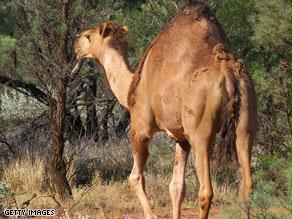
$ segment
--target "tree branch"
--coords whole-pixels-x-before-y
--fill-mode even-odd
[[[0,129],[0,143],[1,143],[5,144],[13,156],[16,154],[16,153],[13,148],[8,142],[5,136],[1,131]]]
[[[2,84],[18,91],[24,93],[22,94],[28,95],[35,98],[36,99],[40,102],[48,106],[49,104],[49,100],[48,102],[49,97],[41,90],[34,85],[35,84],[28,83],[24,81],[10,78],[11,77],[1,76],[0,77],[0,84]],[[55,101],[53,101],[53,102],[55,106]],[[23,89],[24,91],[21,90]]]

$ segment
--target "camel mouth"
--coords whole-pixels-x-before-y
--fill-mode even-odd
[[[79,60],[83,59],[82,58],[82,50],[80,49],[75,49],[75,51],[74,51],[76,55],[76,59]]]
[[[84,59],[85,56],[86,58],[87,52],[88,51],[84,51],[84,49],[82,47],[78,46],[76,47],[75,47],[74,51],[76,55],[76,59],[79,60]]]
[[[86,54],[84,53],[76,53],[76,59],[79,61],[83,60],[84,58],[85,60]]]

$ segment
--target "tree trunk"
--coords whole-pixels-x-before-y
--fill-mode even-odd
[[[53,140],[52,149],[52,153],[50,157],[51,176],[52,184],[54,185],[60,202],[65,204],[72,199],[72,192],[70,186],[66,177],[66,166],[65,162],[63,158],[64,144],[64,117],[65,113],[66,95],[66,89],[67,83],[65,79],[60,79],[58,83],[57,105],[55,110],[53,111],[54,115],[52,125],[52,132]]]
[[[60,75],[57,80],[57,102],[55,110],[53,112],[53,119],[52,134],[53,138],[52,153],[50,158],[51,164],[51,178],[56,191],[60,202],[66,205],[70,201],[72,200],[72,192],[70,186],[66,177],[66,165],[63,157],[64,145],[64,132],[65,122],[66,100],[66,95],[68,81],[67,66],[69,62],[68,49],[68,43],[69,27],[67,21],[69,0],[62,0],[62,22],[66,27],[61,35],[60,46],[60,55],[61,59],[60,62],[61,70]]]
[[[86,105],[86,111],[87,115],[86,120],[86,133],[88,137],[93,137],[96,142],[98,139],[98,132],[97,117],[96,106],[94,102],[96,98],[96,91],[97,93],[96,86],[96,78],[93,73],[87,76],[87,78],[86,82],[87,82],[85,98],[85,102],[89,104]]]
[[[108,118],[113,109],[115,105],[115,101],[110,102],[112,103],[107,103],[104,107],[101,114],[100,123],[101,129],[100,133],[100,137],[102,142],[107,142],[109,139],[108,122]]]
[[[101,130],[100,131],[100,136],[101,140],[103,143],[108,141],[109,137],[107,121],[107,119],[109,112],[109,106],[107,105],[105,105],[105,108],[103,110],[100,121]]]

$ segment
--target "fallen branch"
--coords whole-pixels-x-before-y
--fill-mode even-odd
[[[27,208],[31,201],[37,197],[36,193],[35,195],[34,193],[31,198],[26,201],[25,201],[21,204],[20,209],[24,209]]]

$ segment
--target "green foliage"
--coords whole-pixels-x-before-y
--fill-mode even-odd
[[[11,62],[11,56],[10,58],[11,53],[15,48],[16,43],[16,39],[13,39],[12,37],[5,35],[0,35],[0,66],[1,72],[6,68],[4,67],[8,65],[7,64]]]
[[[266,51],[271,52],[276,52],[280,57],[278,58],[284,58],[290,60],[291,52],[290,48],[291,38],[291,2],[284,0],[276,0],[274,1],[255,1],[255,7],[257,12],[251,18],[251,23],[254,27],[255,33],[252,39],[258,46],[262,46]]]
[[[14,25],[13,16],[9,7],[8,7],[2,2],[0,2],[0,75],[7,74],[6,70],[9,69],[9,71],[13,71],[10,67],[11,64],[13,59],[14,54],[12,53],[15,51],[16,45],[16,39],[12,36]],[[1,87],[0,89],[0,95],[1,93]]]
[[[11,191],[10,190],[4,182],[0,181],[0,198],[3,198],[8,196],[11,195]]]
[[[11,11],[4,5],[2,1],[0,3],[0,35],[5,33],[6,34],[10,34],[12,31],[13,26],[14,28],[14,23],[12,17]]]
[[[258,52],[256,59],[258,61],[253,63],[253,72],[256,72],[255,77],[255,81],[257,89],[259,103],[258,107],[261,114],[260,119],[260,127],[258,134],[259,147],[273,154],[276,152],[279,156],[287,158],[291,156],[291,82],[290,76],[291,72],[290,60],[291,54],[290,46],[291,40],[291,2],[280,0],[275,1],[256,1],[255,4],[256,13],[250,17],[250,22],[253,26],[254,30],[252,41]]]
[[[173,1],[163,0],[156,1],[150,0],[136,2],[135,7],[128,7],[119,9],[115,15],[116,16],[112,16],[113,20],[119,23],[129,25],[129,62],[132,67],[138,64],[140,59],[142,58],[147,48],[156,36],[165,28],[166,28],[177,13],[185,4],[183,0],[178,4]]]
[[[0,181],[0,210],[2,211],[5,206],[4,205],[4,201],[7,197],[11,195],[11,191],[4,182]]]
[[[0,96],[4,104],[2,106],[0,101],[0,109],[1,107],[0,116],[0,120],[1,122],[1,118],[5,121],[11,121],[9,122],[11,126],[12,128],[13,126],[13,121],[17,122],[19,120],[26,120],[40,115],[45,109],[44,105],[43,105],[38,102],[33,98],[28,97],[11,89],[3,89],[3,93]]]
[[[274,208],[279,208],[281,205],[286,207],[290,207],[291,182],[290,163],[282,159],[280,159],[275,156],[263,156],[260,160],[259,165],[254,175],[254,179],[255,185],[252,196],[251,202],[252,212],[257,215],[261,216],[261,218],[275,218],[270,210]]]
[[[254,52],[252,47],[251,41],[251,37],[253,33],[253,29],[252,25],[249,21],[249,17],[255,13],[254,2],[253,0],[242,1],[240,0],[222,0],[224,1],[209,0],[208,3],[215,13],[217,18],[219,22],[223,27],[230,41],[233,50],[239,57],[243,58],[247,58]]]

